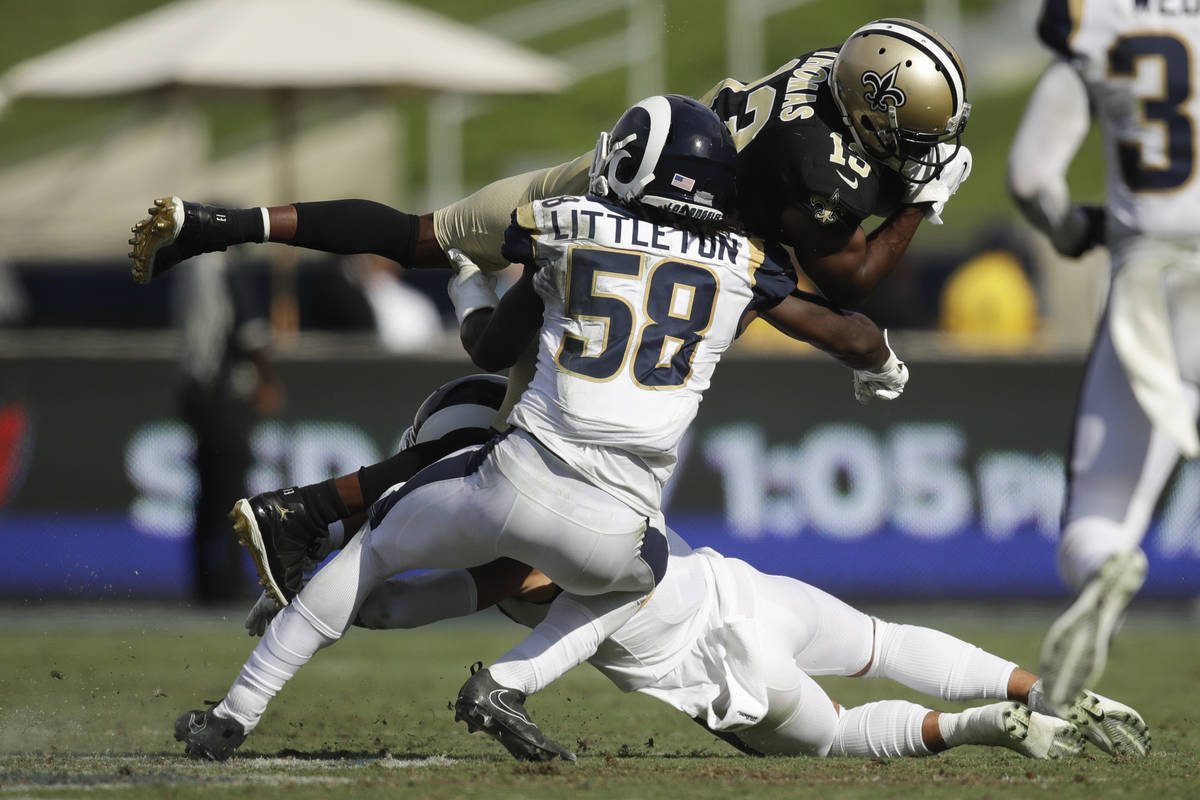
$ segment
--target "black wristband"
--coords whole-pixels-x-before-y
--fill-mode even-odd
[[[226,245],[263,242],[264,238],[264,227],[262,210],[258,207],[246,209],[213,208],[211,212],[214,234]]]

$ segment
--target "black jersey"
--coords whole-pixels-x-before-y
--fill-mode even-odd
[[[792,206],[811,214],[818,223],[845,228],[848,236],[869,215],[887,216],[900,204],[905,184],[893,171],[879,169],[863,158],[842,118],[827,79],[839,48],[814,51],[786,63],[773,73],[749,84],[726,78],[702,98],[730,128],[738,151],[738,204],[743,224],[751,233],[775,241],[784,240],[780,219],[783,209]]]

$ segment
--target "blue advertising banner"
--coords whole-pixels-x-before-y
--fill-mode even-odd
[[[858,406],[852,399],[849,371],[820,359],[739,357],[723,362],[681,452],[680,466],[666,496],[667,521],[695,546],[709,546],[770,572],[796,576],[833,592],[855,597],[952,598],[1060,597],[1067,593],[1053,565],[1079,364],[1071,360],[972,359],[959,362],[913,360],[910,388],[898,402]],[[189,541],[196,484],[190,430],[177,418],[173,363],[160,359],[9,359],[0,361],[0,537],[7,558],[0,560],[0,596],[29,599],[91,596],[184,598],[191,587]],[[357,469],[392,452],[418,403],[438,384],[471,370],[467,362],[379,359],[286,360],[281,366],[290,401],[283,416],[256,424],[249,492],[311,482]],[[1168,487],[1144,546],[1151,563],[1144,596],[1200,595],[1200,465],[1184,465]]]

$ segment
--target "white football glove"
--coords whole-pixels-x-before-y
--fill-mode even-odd
[[[251,636],[262,636],[271,620],[278,612],[280,608],[276,602],[268,593],[264,591],[253,606],[244,622],[244,626]]]
[[[486,308],[495,308],[499,301],[495,291],[496,281],[496,274],[485,274],[460,250],[452,248],[445,252],[451,262],[453,274],[446,289],[454,306],[459,324],[474,311]]]
[[[903,202],[914,205],[925,203],[931,204],[925,211],[925,218],[932,224],[942,225],[941,214],[947,201],[970,175],[973,162],[971,153],[966,146],[959,147],[951,142],[937,145],[939,158],[949,156],[956,146],[958,150],[943,167],[938,177],[924,183],[909,182]],[[921,177],[929,171],[929,167],[917,164],[906,169],[905,177],[911,179]]]
[[[887,335],[884,331],[885,345],[888,349],[888,357],[884,364],[873,370],[853,370],[853,385],[855,397],[859,403],[868,404],[872,399],[893,400],[902,394],[909,377],[908,368],[898,358],[887,343]]]

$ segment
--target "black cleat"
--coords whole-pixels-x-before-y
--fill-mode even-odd
[[[312,520],[295,487],[269,492],[237,501],[229,515],[240,543],[249,549],[259,576],[259,582],[282,608],[302,589],[305,569],[319,553],[329,531]]]
[[[499,742],[517,759],[528,761],[548,761],[558,758],[571,762],[576,762],[576,755],[561,745],[547,738],[529,717],[524,705],[526,695],[521,691],[500,686],[491,676],[489,671],[478,664],[472,667],[472,675],[460,690],[454,706],[456,721],[464,721],[471,733],[481,730]]]
[[[174,727],[174,738],[178,741],[185,742],[185,755],[194,759],[201,760],[226,761],[246,739],[247,733],[237,721],[216,716],[211,706],[209,709],[187,711],[176,719]]]
[[[150,216],[132,226],[133,237],[128,240],[133,249],[128,254],[133,261],[132,276],[137,283],[147,283],[180,262],[202,253],[226,250],[227,244],[215,234],[212,215],[220,210],[210,206],[184,201],[177,197],[155,199],[155,207],[147,209]]]

